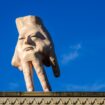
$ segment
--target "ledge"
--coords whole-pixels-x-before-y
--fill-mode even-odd
[[[9,97],[7,96],[12,97],[105,97],[105,92],[0,92],[0,97]]]
[[[47,93],[41,92],[0,92],[0,105],[105,105],[105,92],[45,92]]]

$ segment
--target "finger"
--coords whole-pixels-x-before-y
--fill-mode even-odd
[[[46,92],[51,91],[51,90],[47,77],[42,64],[40,60],[36,58],[34,59],[36,60],[32,61],[32,63],[33,65],[37,75],[41,84],[44,91]]]
[[[32,62],[29,62],[30,72],[31,77],[32,81],[33,84],[33,73],[32,66]],[[35,91],[35,87],[34,85],[34,89]]]
[[[33,78],[33,72],[32,67],[32,63],[30,62],[29,64],[31,77]]]
[[[31,74],[32,76],[31,71],[32,67],[31,69],[30,66],[28,62],[22,62],[22,65],[24,77],[26,85],[27,91],[33,91],[34,89],[33,84],[32,77]]]
[[[53,51],[52,51],[49,57],[53,71],[53,72],[55,76],[55,77],[59,77],[60,75],[60,71],[59,67],[56,56]]]

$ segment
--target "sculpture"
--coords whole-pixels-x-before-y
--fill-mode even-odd
[[[28,16],[20,17],[16,19],[16,23],[19,34],[18,40],[17,43],[14,54],[12,60],[12,65],[16,67],[20,70],[23,71],[25,81],[27,89],[27,91],[34,91],[33,81],[32,80],[32,76],[33,72],[32,71],[32,67],[34,67],[34,68],[42,86],[43,90],[44,91],[46,92],[51,91],[51,87],[50,86],[45,72],[44,69],[43,65],[48,66],[52,66],[53,72],[56,78],[60,76],[60,72],[56,57],[55,53],[54,48],[53,42],[48,32],[44,26],[40,18],[36,16],[30,16],[30,15]]]

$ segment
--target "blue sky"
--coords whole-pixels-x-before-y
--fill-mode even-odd
[[[61,76],[59,78],[55,78],[53,75],[51,68],[46,68],[47,75],[53,91],[105,91],[105,1],[103,0],[1,0],[0,3],[0,40],[0,91],[26,91],[23,75],[19,70],[11,66],[11,61],[14,51],[15,46],[17,41],[18,35],[17,28],[16,30],[15,20],[17,17],[29,15],[36,15],[42,18],[43,21],[46,27],[50,33],[52,38],[53,38],[56,53],[60,67],[61,72]],[[35,73],[34,74],[34,82],[36,91],[42,91],[42,89],[38,79]]]

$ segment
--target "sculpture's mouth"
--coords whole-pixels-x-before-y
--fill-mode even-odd
[[[27,51],[32,50],[35,48],[31,47],[28,47],[23,50]]]

